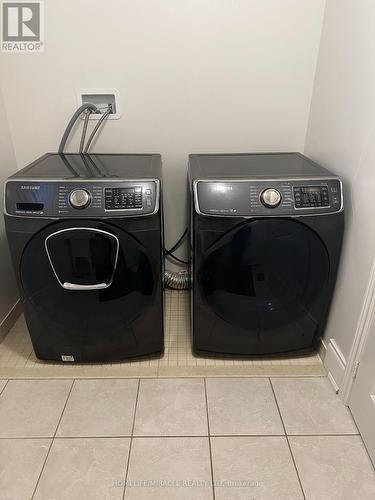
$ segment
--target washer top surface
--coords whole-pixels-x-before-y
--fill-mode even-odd
[[[115,179],[128,179],[157,178],[161,178],[161,158],[159,154],[67,154],[47,153],[12,176],[11,179],[52,179],[61,180],[98,179],[102,178]]]
[[[157,154],[64,154],[48,153],[15,174],[6,181],[4,197],[5,214],[11,216],[41,218],[98,218],[153,215],[159,210],[161,186],[161,156]]]
[[[332,176],[330,172],[303,155],[295,152],[287,153],[256,153],[252,154],[248,153],[238,154],[192,154],[189,158],[189,166],[190,174],[192,179],[240,179],[263,178],[308,178]]]

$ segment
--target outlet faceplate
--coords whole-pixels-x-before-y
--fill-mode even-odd
[[[118,119],[120,118],[119,99],[119,92],[114,89],[81,89],[78,94],[78,105],[81,106],[82,104],[91,103],[95,105],[99,109],[100,113],[92,113],[88,119],[94,120],[98,120],[105,111],[111,106],[113,111],[107,118],[111,120]]]

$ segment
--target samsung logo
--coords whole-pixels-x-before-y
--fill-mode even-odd
[[[40,189],[40,185],[21,185],[20,189],[23,190],[38,190]]]

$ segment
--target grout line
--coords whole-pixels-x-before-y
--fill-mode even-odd
[[[340,433],[341,434],[216,434],[211,434],[211,437],[220,438],[245,438],[249,437],[252,438],[265,437],[263,438],[272,437],[284,437],[286,436],[294,438],[295,437],[339,437],[356,436],[360,435],[355,433],[344,434]],[[146,437],[157,437],[155,436],[143,436]],[[197,437],[195,436],[186,436],[189,437]],[[159,436],[162,437],[169,437],[167,436]]]
[[[278,411],[282,424],[285,433],[285,437],[289,448],[290,453],[294,466],[300,486],[304,499],[306,500],[306,496],[302,483],[295,459],[289,439],[281,412],[276,395],[272,382],[271,378],[269,378],[269,381],[274,398]]]
[[[63,409],[56,427],[55,432],[53,436],[53,440],[55,438],[60,424],[62,419],[71,393],[76,380],[74,378],[73,380],[64,405]]]
[[[134,435],[133,438],[140,439],[153,439],[184,438],[198,438],[203,437],[224,438],[256,438],[281,437],[285,437],[285,434],[212,434],[180,435],[176,434],[166,435]],[[55,436],[53,440],[76,439],[130,439],[132,436],[130,435],[94,435],[72,436]],[[349,434],[289,434],[288,436],[292,438],[297,437],[361,437],[361,435],[351,433]],[[52,439],[51,436],[0,436],[0,440],[41,440]]]
[[[360,431],[356,421],[355,420],[351,410],[349,406],[349,404],[344,406],[348,407],[347,408],[349,412],[351,418],[354,425],[357,430],[357,434],[361,435],[360,434]]]
[[[11,380],[29,381],[32,380],[72,380],[74,377],[74,381],[79,380],[97,380],[99,381],[104,379],[107,380],[112,380],[110,379],[117,380],[123,379],[130,380],[137,380],[141,377],[135,375],[129,376],[119,376],[115,375],[107,376],[101,376],[95,375],[91,376],[77,377],[71,376],[67,375],[61,376],[41,377],[35,376],[25,377],[27,376],[19,377],[9,377],[8,382]],[[148,376],[145,378],[152,378],[156,379],[158,377],[154,376]],[[168,377],[171,378],[176,378],[174,377]]]
[[[320,434],[318,433],[314,434],[310,433],[306,434],[297,434],[290,433],[285,435],[292,438],[295,437],[340,437],[353,436],[357,436],[360,434],[356,433],[324,433]]]
[[[375,463],[373,460],[372,456],[371,456],[366,444],[360,432],[357,424],[355,420],[354,419],[352,412],[349,406],[348,407],[350,414],[351,417],[358,432],[357,436],[359,436],[365,450],[365,451],[374,470],[375,472]]]
[[[34,489],[31,498],[31,500],[33,500],[43,472],[53,444],[58,429],[64,413],[69,398],[72,391],[73,386],[75,382],[75,379],[73,379],[70,389],[67,396],[59,419],[53,436],[51,440],[50,446],[49,447],[44,461],[39,475]]]
[[[4,391],[8,384],[10,380],[11,379],[7,379],[3,387],[0,391],[0,397],[1,395]]]
[[[327,375],[290,375],[274,377],[273,375],[266,375],[262,373],[251,375],[247,374],[241,375],[237,374],[235,375],[227,374],[213,375],[200,373],[199,375],[185,375],[181,376],[177,374],[167,375],[161,375],[159,376],[155,373],[151,375],[123,375],[119,374],[113,375],[97,375],[83,376],[68,374],[61,376],[51,376],[47,377],[44,375],[40,377],[34,375],[30,377],[17,377],[19,376],[8,377],[8,383],[12,380],[70,380],[73,378],[76,380],[138,380],[138,378],[145,380],[182,379],[191,379],[193,380],[198,378],[215,379],[234,379],[279,378],[283,379],[320,378],[327,378]],[[187,366],[182,366],[183,370],[187,368],[200,368],[200,365],[191,365]],[[176,366],[169,367],[164,365],[160,368],[181,368]],[[212,365],[212,366],[215,370],[216,366]],[[5,376],[2,380],[6,380]]]
[[[206,404],[207,428],[208,426],[208,438],[209,448],[210,462],[211,476],[212,488],[213,500],[215,500],[215,495],[214,478],[213,465],[212,450],[211,441],[210,428],[209,415],[208,404],[207,389],[206,384],[206,380],[204,377],[205,402]]]
[[[24,376],[20,377],[13,377],[3,378],[2,380],[8,380],[8,382],[12,380],[24,380],[28,381],[33,380],[71,380],[74,376],[74,380],[134,380],[143,379],[147,380],[178,379],[195,379],[199,378],[212,379],[237,379],[278,378],[282,379],[321,378],[327,378],[327,375],[309,375],[305,374],[299,375],[291,375],[279,376],[260,374],[251,375],[247,374],[242,375],[238,374],[233,375],[229,374],[211,375],[204,374],[194,375],[185,375],[181,376],[175,375],[164,375],[158,376],[155,374],[142,376],[130,375],[132,376],[119,374],[113,375],[104,375],[80,376],[67,374],[63,376],[35,376],[35,375],[28,377]],[[183,369],[188,368],[200,368],[200,366],[192,365],[187,366],[182,366]],[[216,366],[212,365],[212,366],[215,370]],[[174,366],[171,368],[179,368]]]
[[[135,424],[137,410],[139,393],[140,387],[140,379],[138,379],[137,391],[136,396],[134,408],[134,412],[132,425],[130,441],[129,445],[129,449],[126,466],[125,472],[124,483],[124,487],[122,499],[125,500],[126,486],[128,476],[130,461],[131,452],[133,440]]]

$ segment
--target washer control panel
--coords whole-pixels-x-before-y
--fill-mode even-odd
[[[142,209],[143,205],[143,195],[141,186],[134,187],[111,187],[105,188],[105,209],[108,210],[139,209]]]
[[[245,217],[254,216],[322,215],[343,211],[343,198],[341,181],[337,178],[316,178],[314,179],[304,179],[266,180],[262,179],[246,180],[209,180],[195,181],[193,186],[195,207],[198,213],[203,215],[226,216],[241,216]]]
[[[116,217],[152,215],[159,210],[159,183],[158,179],[133,181],[106,180],[94,181],[35,181],[11,179],[6,182],[5,193],[5,211],[7,215],[51,218],[98,217]]]

